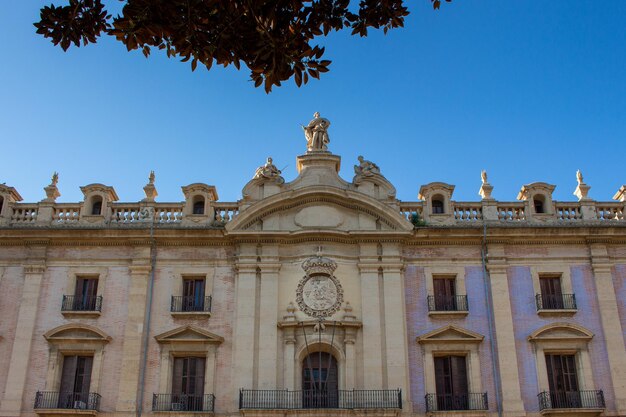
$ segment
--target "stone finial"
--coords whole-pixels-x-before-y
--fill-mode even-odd
[[[296,318],[295,313],[296,309],[292,301],[291,303],[291,300],[286,308],[287,314],[283,317],[285,321],[296,321]]]
[[[51,202],[49,203],[55,202],[57,198],[61,195],[57,188],[58,180],[58,172],[55,171],[51,178],[51,183],[47,187],[43,187],[46,194],[46,198],[41,202]]]
[[[484,200],[493,200],[493,197],[491,195],[492,191],[494,187],[488,182],[488,179],[486,170],[482,170],[481,173],[481,181],[482,183],[478,193],[482,198]]]
[[[622,185],[620,188],[613,197],[613,199],[622,202],[626,202],[626,185]]]
[[[307,144],[307,152],[327,152],[327,146],[330,141],[327,131],[331,123],[328,119],[320,117],[320,112],[315,112],[313,116],[314,118],[309,122],[307,126],[302,126]]]
[[[146,196],[142,201],[147,202],[154,202],[156,197],[158,196],[158,193],[154,184],[155,180],[155,174],[153,170],[151,170],[148,178],[148,182],[143,188],[144,192]]]
[[[576,173],[577,182],[577,186],[573,193],[578,199],[580,201],[590,200],[588,193],[591,187],[583,182],[583,176],[580,170],[577,170]]]
[[[353,313],[353,309],[349,302],[347,300],[343,309],[344,310],[344,314],[342,320],[345,321],[356,321],[356,317]]]

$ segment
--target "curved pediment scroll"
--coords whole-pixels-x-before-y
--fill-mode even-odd
[[[354,216],[365,214],[385,225],[384,230],[410,233],[413,229],[413,225],[395,208],[374,198],[359,192],[322,186],[310,186],[302,189],[279,193],[253,204],[240,213],[234,220],[226,225],[227,234],[251,229],[260,222],[272,215],[279,212],[298,211],[308,207],[322,206],[327,207],[334,206],[346,213],[352,212]],[[333,222],[339,225],[344,222],[340,216],[334,216],[331,223],[328,216],[321,216],[319,220],[325,223],[317,225],[309,221],[303,222],[300,217],[295,221],[305,228],[313,229],[318,228],[328,228]]]
[[[84,343],[108,343],[112,338],[96,327],[85,324],[72,323],[57,327],[45,333],[43,336],[47,341],[54,344],[75,342]]]

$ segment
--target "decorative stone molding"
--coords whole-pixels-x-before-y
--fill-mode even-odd
[[[582,174],[580,170],[579,169],[576,173],[577,181],[577,186],[573,194],[577,197],[579,201],[581,201],[592,200],[588,197],[588,193],[591,187],[583,182],[583,178]]]
[[[455,186],[441,182],[433,182],[422,186],[421,186],[418,194],[418,198],[424,200],[425,204],[423,214],[422,212],[423,218],[427,223],[442,224],[448,224],[454,221],[454,215],[451,201]],[[439,204],[441,204],[443,213],[435,212],[438,210]]]
[[[142,201],[145,202],[154,202],[156,197],[158,196],[158,193],[154,184],[155,180],[155,175],[154,171],[151,171],[149,175],[149,180],[147,184],[143,187],[144,192],[146,196]]]
[[[57,187],[58,181],[58,173],[54,172],[51,179],[51,183],[46,187],[45,186],[44,190],[46,194],[46,198],[41,202],[54,203],[57,198],[61,196],[60,192],[59,192]]]
[[[532,221],[545,222],[552,221],[555,217],[555,212],[552,198],[552,194],[556,186],[542,182],[536,182],[522,186],[518,194],[517,199],[526,203],[526,218]]]
[[[185,198],[185,205],[183,213],[183,224],[190,223],[208,222],[211,223],[215,220],[215,211],[214,211],[211,203],[217,200],[218,198],[217,192],[215,187],[202,183],[194,183],[189,185],[181,187]]]
[[[109,220],[111,213],[110,207],[112,203],[118,201],[119,199],[113,187],[98,183],[95,183],[80,187],[80,188],[84,196],[84,203],[81,208],[80,213],[80,219],[81,223],[103,223],[108,220]]]

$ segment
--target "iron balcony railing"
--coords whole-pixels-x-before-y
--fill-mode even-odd
[[[446,296],[429,295],[427,298],[428,306],[428,311],[468,311],[468,301],[466,295]]]
[[[88,410],[99,410],[101,397],[98,393],[65,392],[39,391],[36,394],[34,409],[65,409]]]
[[[605,408],[605,402],[603,392],[602,390],[584,390],[582,391],[545,391],[539,394],[538,395],[539,406],[540,410],[549,409],[562,409],[566,408],[581,409],[601,409]]]
[[[152,411],[176,411],[199,412],[210,412],[214,411],[215,397],[213,394],[198,395],[180,394],[153,394]]]
[[[449,394],[426,394],[426,403],[427,411],[435,411],[474,410],[488,410],[488,398],[487,393],[470,393],[466,394],[459,394],[455,395]]]
[[[402,409],[402,394],[400,389],[394,390],[301,390],[297,391],[281,390],[260,390],[240,389],[239,409],[324,409],[328,408],[339,409]]]
[[[558,294],[554,295],[546,294],[536,294],[536,300],[537,310],[576,310],[577,308],[575,294]]]
[[[62,303],[62,311],[96,311],[100,312],[102,305],[102,296],[86,296],[64,295]]]
[[[211,296],[202,297],[188,296],[171,296],[171,312],[210,312],[212,300]]]

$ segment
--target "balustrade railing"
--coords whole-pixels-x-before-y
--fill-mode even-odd
[[[536,294],[536,302],[537,310],[573,310],[577,309],[575,294]]]
[[[219,224],[223,224],[227,223],[232,220],[238,215],[239,211],[239,207],[237,203],[218,203],[214,205],[215,217],[215,222]]]
[[[561,221],[574,221],[582,219],[582,215],[579,203],[567,203],[559,202],[555,204],[555,208],[557,219]]]
[[[598,220],[605,221],[619,221],[624,220],[624,204],[616,203],[600,203],[596,205],[596,215]]]
[[[406,202],[404,203],[400,203],[400,212],[403,217],[412,222],[414,222],[417,215],[417,219],[423,219],[423,202]]]
[[[38,208],[37,204],[21,204],[17,206],[14,206],[12,211],[11,218],[11,223],[34,223],[37,219],[38,212]]]
[[[240,389],[239,409],[323,409],[327,408],[344,409],[402,409],[402,395],[400,389],[394,390],[302,390],[298,391],[280,390],[258,390]]]
[[[101,396],[96,393],[72,392],[37,391],[34,406],[35,409],[63,409],[86,410],[99,410]]]
[[[171,296],[171,312],[210,312],[212,300],[211,296],[202,297],[188,296]]]
[[[521,202],[522,203],[516,203],[498,204],[497,207],[498,216],[498,220],[503,221],[521,221],[526,220],[525,207],[525,203]]]
[[[437,295],[430,295],[427,297],[428,311],[468,311],[468,303],[466,295],[445,296]]]
[[[53,223],[66,224],[77,223],[80,218],[80,205],[70,204],[72,205],[59,204],[54,207],[52,219]]]
[[[583,390],[581,391],[545,391],[538,394],[539,406],[540,410],[551,409],[564,409],[568,408],[575,409],[605,409],[605,403],[604,396],[602,390]]]
[[[113,224],[124,224],[135,223],[141,220],[145,220],[145,214],[141,213],[141,209],[138,203],[135,205],[115,205],[111,207],[111,215],[110,222]]]
[[[467,203],[453,202],[454,206],[453,208],[454,216],[455,220],[465,222],[473,222],[482,220],[482,207],[481,203]]]
[[[174,205],[160,205],[160,204],[155,207],[154,216],[154,221],[157,223],[178,223],[182,221],[183,215],[184,205],[182,204],[176,206]]]
[[[488,400],[487,393],[470,393],[466,394],[427,394],[425,398],[426,402],[426,407],[428,412],[435,411],[456,411],[483,410],[488,410]]]
[[[102,296],[86,296],[64,295],[62,302],[62,311],[96,311],[100,312],[102,305]]]
[[[213,394],[198,395],[182,394],[153,394],[152,411],[167,411],[182,412],[186,411],[191,412],[210,412],[214,411],[215,397]]]

